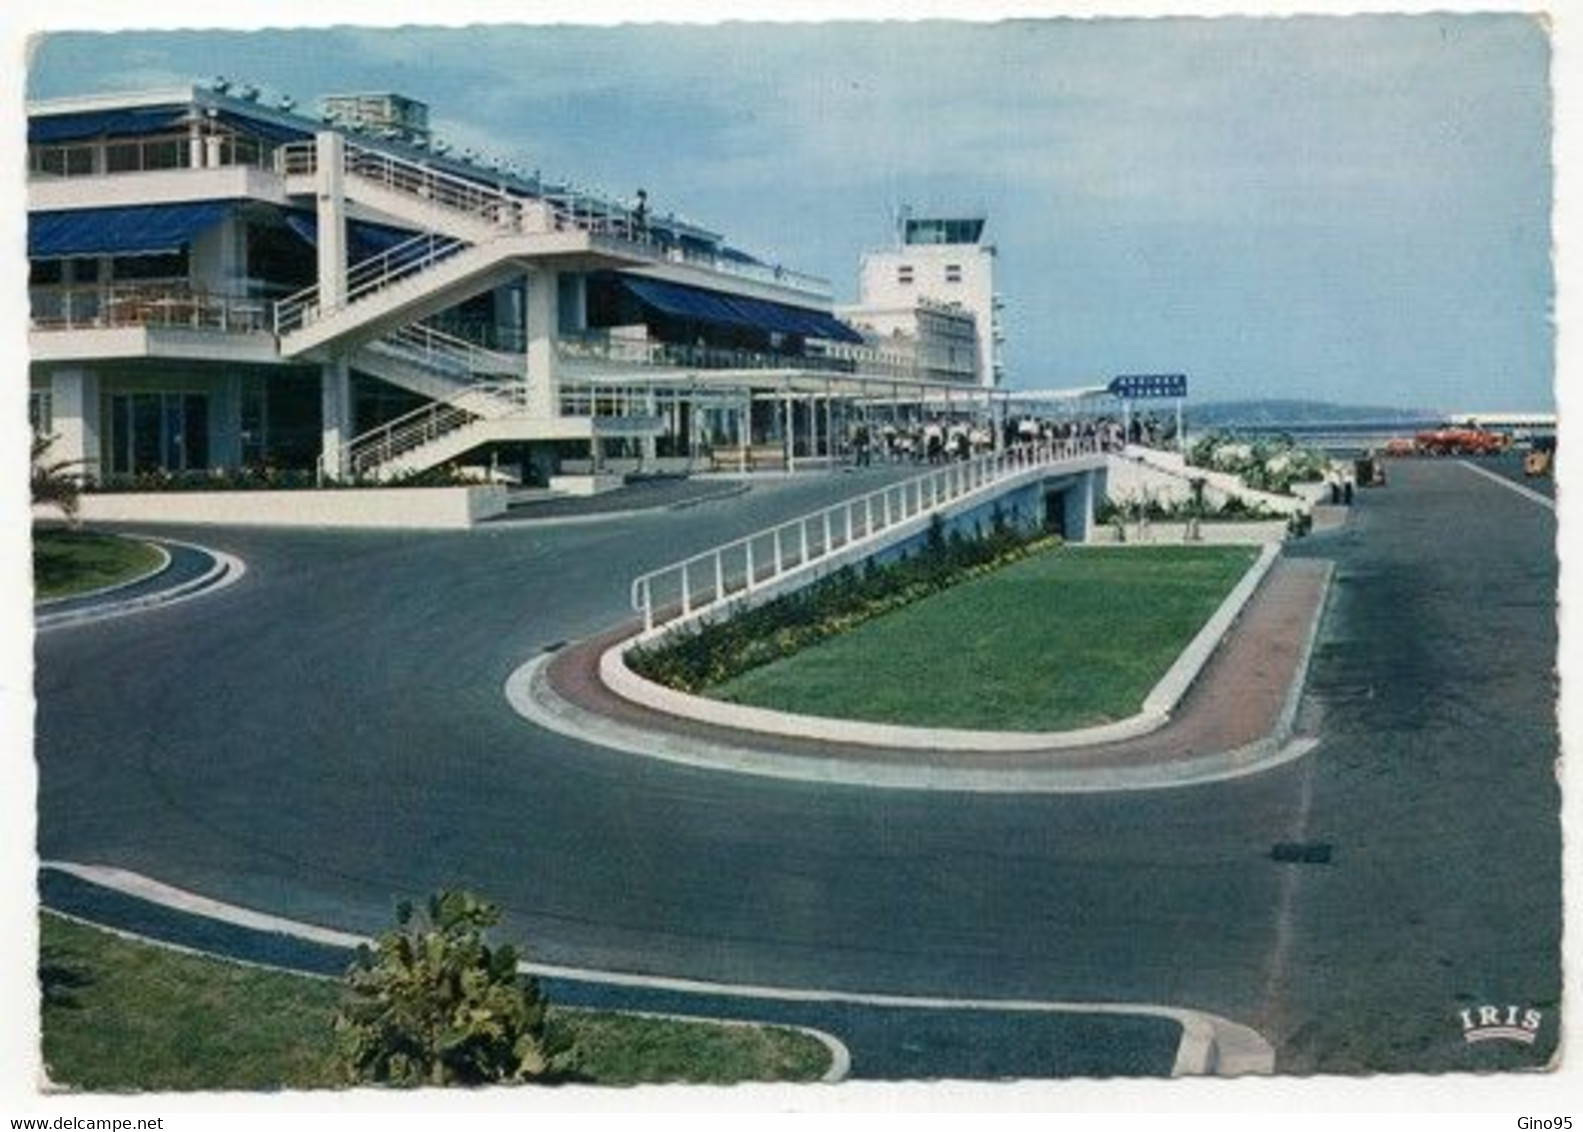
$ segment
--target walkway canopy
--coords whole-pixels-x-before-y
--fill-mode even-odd
[[[175,252],[189,246],[200,233],[217,224],[238,205],[233,201],[204,201],[169,204],[123,206],[29,213],[28,252],[30,260],[105,255],[149,255]]]

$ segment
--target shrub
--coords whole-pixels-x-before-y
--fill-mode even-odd
[[[47,457],[55,437],[34,434],[31,444],[31,500],[34,505],[56,505],[69,524],[75,527],[79,510],[79,494],[81,490],[83,462],[74,460],[52,460]]]
[[[989,533],[971,539],[955,531],[948,536],[937,518],[930,526],[921,551],[883,566],[870,560],[861,568],[845,567],[799,590],[719,620],[707,622],[652,645],[633,649],[626,659],[633,670],[651,680],[679,690],[696,693],[784,657],[880,615],[1053,545],[1053,537],[1019,531],[998,515],[993,517]]]
[[[472,1085],[554,1079],[570,1071],[571,1051],[555,1048],[545,1026],[547,1005],[536,980],[518,973],[516,951],[508,945],[490,947],[483,933],[498,921],[498,909],[466,892],[444,892],[430,898],[425,916],[417,916],[408,901],[397,907],[397,928],[381,936],[374,948],[361,947],[345,977],[345,995],[334,1021],[342,1072],[350,1082],[411,1086]]]

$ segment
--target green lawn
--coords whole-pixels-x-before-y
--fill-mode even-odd
[[[1101,724],[1136,714],[1146,696],[1256,558],[1256,548],[1240,547],[1055,548],[858,626],[850,632],[719,685],[708,693],[715,698],[790,712],[916,726],[1051,732]]]
[[[33,572],[38,599],[70,596],[131,580],[154,570],[161,561],[161,554],[151,545],[112,535],[53,528],[35,528],[33,534]]]
[[[340,1085],[333,1066],[334,1038],[330,1026],[340,990],[336,982],[236,965],[127,940],[50,914],[41,915],[42,1059],[56,1085],[92,1091],[264,1090],[326,1088]],[[819,1079],[831,1064],[826,1048],[810,1036],[784,1028],[724,1025],[551,1007],[550,1025],[571,1036],[579,1054],[579,1076],[597,1085],[673,1082],[811,1081]]]

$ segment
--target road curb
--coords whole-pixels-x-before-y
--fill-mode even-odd
[[[240,580],[246,572],[245,562],[238,557],[200,545],[167,538],[145,538],[147,542],[180,547],[208,557],[211,564],[200,576],[136,598],[98,603],[81,608],[56,612],[40,611],[35,614],[34,625],[36,632],[72,627],[171,606],[230,586]]]
[[[725,702],[668,688],[635,673],[626,662],[627,653],[642,643],[635,635],[613,645],[600,656],[598,670],[601,681],[615,695],[654,711],[681,719],[767,736],[916,751],[1020,753],[1083,748],[1140,737],[1164,727],[1281,553],[1279,544],[1266,544],[1255,561],[1144,699],[1140,711],[1130,717],[1100,726],[1057,732],[1004,732],[946,728],[926,728],[797,714]]]
[[[1018,999],[965,999],[767,986],[749,986],[683,978],[633,974],[521,962],[517,969],[528,975],[612,986],[653,989],[737,999],[781,1002],[834,1003],[906,1009],[961,1010],[1162,1017],[1182,1028],[1171,1072],[1171,1077],[1267,1074],[1274,1072],[1274,1047],[1253,1029],[1218,1015],[1190,1008],[1147,1003],[1046,1001]],[[122,869],[44,859],[38,869],[69,874],[92,884],[195,916],[318,943],[337,940],[342,947],[371,942],[364,937],[230,905]],[[842,1041],[822,1031],[796,1024],[713,1018],[702,1015],[670,1015],[677,1017],[796,1029],[831,1043],[833,1063],[824,1080],[833,1083],[850,1074],[850,1055]],[[157,946],[193,950],[151,939]],[[113,927],[71,917],[115,932]]]
[[[150,581],[168,570],[173,562],[168,550],[153,539],[116,535],[118,537],[150,547],[159,554],[159,563],[153,568],[133,578],[91,590],[34,601],[35,613],[47,613],[51,608],[68,602],[96,600]]]

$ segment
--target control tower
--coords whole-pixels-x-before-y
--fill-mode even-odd
[[[921,300],[961,307],[975,317],[978,346],[978,381],[984,387],[998,387],[1004,374],[1000,346],[1004,337],[1000,316],[1002,302],[994,289],[995,246],[983,240],[986,218],[982,215],[917,215],[905,207],[897,217],[896,245],[863,254],[860,269],[860,306],[890,308],[912,305]]]

